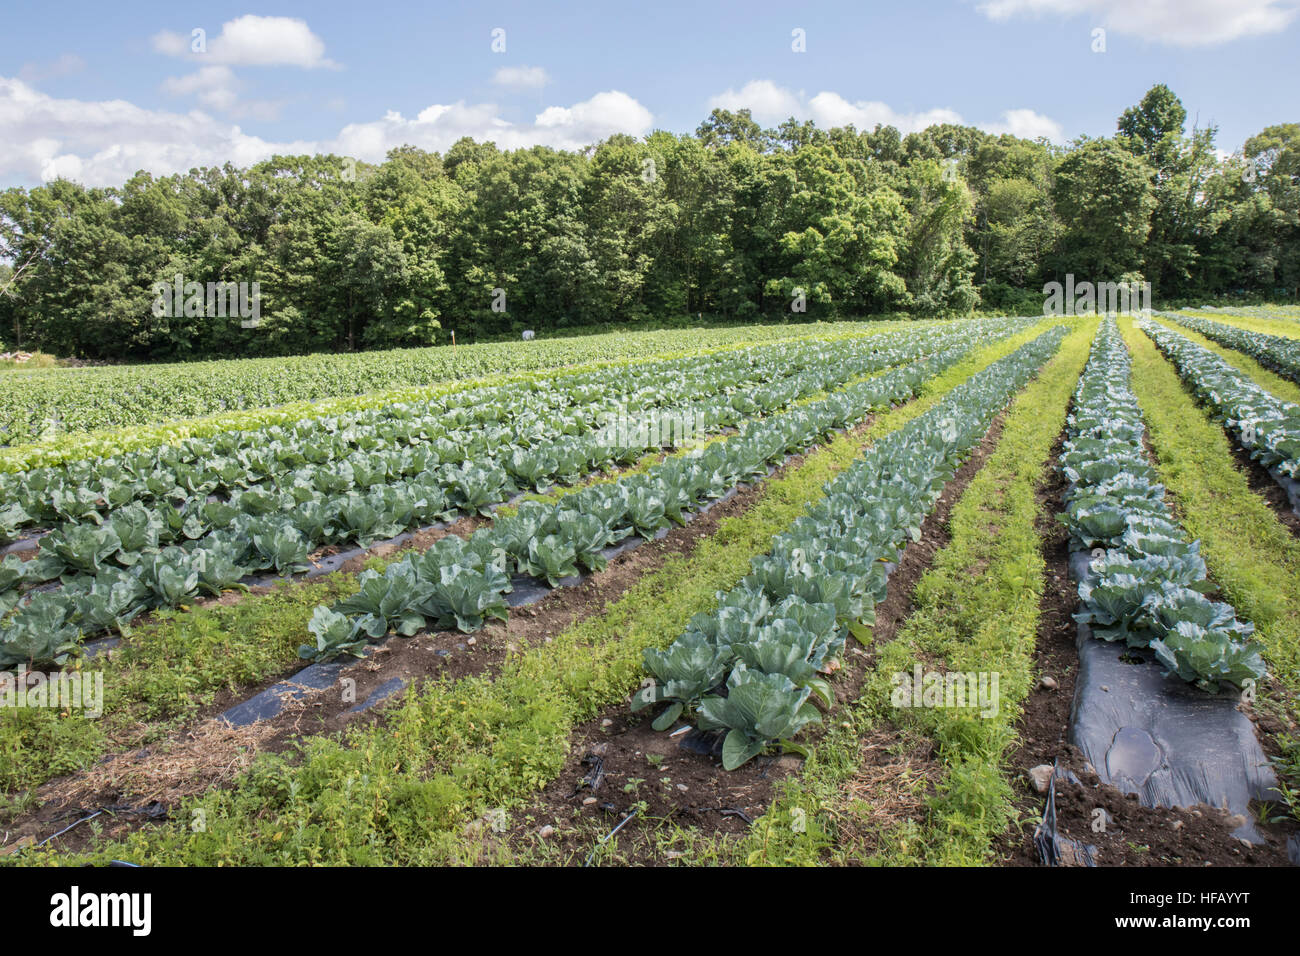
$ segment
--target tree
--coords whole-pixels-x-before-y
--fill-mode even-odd
[[[1058,165],[1052,196],[1064,229],[1054,259],[1058,273],[1071,273],[1095,282],[1120,281],[1122,277],[1139,270],[1155,204],[1151,173],[1148,165],[1110,139],[1080,141]]]
[[[777,135],[769,130],[765,130],[755,122],[749,109],[744,109],[734,112],[716,107],[710,115],[697,129],[696,135],[706,147],[716,147],[739,143],[746,145],[758,152],[768,152],[775,144]],[[788,126],[796,125],[793,120],[788,121]]]
[[[975,256],[964,241],[964,231],[973,211],[973,197],[964,180],[947,174],[947,166],[934,159],[910,164],[905,171],[904,192],[907,214],[907,232],[899,267],[907,286],[909,306],[921,315],[968,313],[980,297],[973,284]]]
[[[1131,154],[1145,161],[1152,173],[1154,207],[1143,260],[1144,274],[1160,289],[1175,289],[1188,284],[1198,258],[1196,243],[1203,229],[1202,215],[1205,207],[1198,200],[1215,165],[1213,146],[1216,131],[1212,128],[1194,131],[1190,138],[1183,135],[1187,113],[1181,102],[1167,86],[1160,84],[1148,91],[1138,106],[1126,109],[1118,120],[1117,142]]]
[[[974,214],[967,232],[968,242],[978,257],[976,278],[983,285],[992,282],[1006,289],[1026,289],[1035,284],[1060,232],[1051,196],[1055,157],[1051,148],[1042,142],[1031,142],[1008,134],[981,144],[966,163],[966,178],[975,196]]]

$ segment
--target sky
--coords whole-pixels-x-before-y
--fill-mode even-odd
[[[1192,123],[1219,127],[1217,147],[1229,154],[1266,125],[1300,121],[1299,0],[841,0],[793,2],[563,2],[402,3],[373,0],[304,3],[46,2],[6,0],[0,54],[0,186],[34,186],[60,176],[95,186],[118,185],[141,168],[161,175],[229,161],[244,166],[278,153],[331,152],[374,162],[404,142],[441,152],[465,134],[509,148],[541,144],[574,150],[615,133],[692,132],[715,106],[752,109],[757,120],[772,127],[791,115],[827,126],[893,124],[905,133],[944,121],[1066,143],[1081,135],[1110,136],[1119,114],[1155,83],[1166,82],[1183,101]]]

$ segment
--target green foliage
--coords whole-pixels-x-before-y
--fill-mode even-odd
[[[668,646],[692,616],[712,608],[716,592],[734,587],[775,534],[817,500],[826,481],[856,458],[861,446],[919,416],[953,386],[1032,336],[1033,330],[984,347],[921,386],[925,397],[882,413],[862,436],[837,435],[782,475],[764,484],[758,502],[742,515],[725,519],[715,535],[701,541],[691,555],[674,556],[599,614],[567,630],[552,641],[509,658],[498,677],[431,685],[387,713],[380,727],[354,729],[345,742],[316,738],[300,754],[263,759],[230,789],[214,791],[191,805],[208,810],[209,830],[196,834],[183,824],[162,824],[118,844],[97,846],[89,853],[95,860],[128,859],[137,862],[445,862],[465,856],[464,825],[490,807],[516,808],[562,769],[572,726],[624,698],[637,685],[645,648]],[[192,696],[175,692],[182,673],[208,687],[213,667],[228,675],[252,669],[247,657],[267,648],[292,659],[322,589],[344,578],[336,577],[276,591],[277,611],[270,597],[175,617],[186,625],[166,643],[185,637],[164,666],[134,667],[135,677],[162,680],[154,705],[195,706]],[[410,805],[392,803],[395,792],[410,796]],[[188,806],[177,811],[176,820],[189,820]],[[106,680],[106,688],[124,686],[120,680]]]
[[[527,343],[467,345],[352,354],[331,354],[142,366],[116,366],[33,371],[0,378],[0,443],[19,446],[4,456],[20,468],[74,458],[109,455],[180,438],[272,424],[289,425],[301,419],[436,398],[465,389],[446,383],[517,373],[503,384],[534,379],[521,373],[597,363],[616,363],[746,344],[800,338],[807,334],[777,327],[699,330],[685,349],[679,332],[643,332],[632,336],[608,334]],[[123,426],[139,426],[118,434],[85,436],[77,433]],[[211,420],[174,425],[158,424],[198,416],[217,416]],[[830,334],[860,332],[862,326],[856,324],[837,327]],[[230,414],[239,409],[259,409],[245,414]],[[401,390],[392,390],[393,382],[405,383]]]
[[[792,738],[809,724],[821,722],[821,714],[806,702],[810,692],[807,688],[799,690],[785,674],[751,671],[742,663],[737,663],[727,681],[727,697],[708,696],[700,703],[698,724],[702,730],[728,730],[723,746],[723,768],[734,770],[762,751],[771,741]]]
[[[579,566],[600,564],[599,548],[635,533],[649,540],[671,520],[684,524],[683,510],[719,496],[742,481],[767,475],[770,464],[889,404],[912,395],[933,374],[957,363],[983,334],[999,335],[1024,326],[1025,320],[996,320],[930,331],[895,349],[873,348],[873,362],[888,366],[908,355],[929,354],[927,358],[854,383],[838,391],[770,417],[746,422],[736,435],[724,437],[704,448],[603,484],[594,485],[562,497],[558,503],[527,502],[500,523],[474,532],[466,541],[443,538],[422,556],[408,558],[388,569],[391,576],[401,567],[412,567],[415,577],[444,591],[442,599],[422,603],[417,599],[399,601],[405,634],[419,628],[421,615],[437,626],[476,630],[489,618],[506,616],[504,594],[511,589],[508,569],[543,580],[552,587],[579,573]],[[816,579],[807,576],[806,586],[789,590],[812,603],[830,603],[854,620],[862,614],[860,594],[849,594],[845,576]],[[362,588],[368,603],[352,601],[336,609],[371,618],[366,632],[378,639],[394,624],[394,614],[378,606],[385,586],[372,580]],[[466,498],[464,507],[484,509],[477,499]],[[872,573],[877,587],[883,587],[883,575]],[[495,492],[481,498],[498,500]],[[481,476],[488,470],[472,466]]]
[[[304,644],[298,648],[298,657],[314,661],[326,661],[344,655],[362,658],[368,644],[367,635],[362,633],[368,618],[352,618],[324,607],[317,607],[306,628],[316,639],[314,645]]]
[[[1277,398],[1218,356],[1167,327],[1145,321],[1141,327],[1178,369],[1180,374],[1199,398],[1206,404],[1245,449],[1266,468],[1273,469],[1292,478],[1300,478],[1300,406]]]
[[[655,725],[662,729],[695,704],[700,685],[720,663],[733,662],[726,698],[709,697],[699,704],[697,724],[702,729],[730,729],[724,744],[724,765],[731,769],[794,732],[763,735],[764,728],[793,726],[812,689],[819,692],[829,708],[834,700],[827,683],[817,675],[829,661],[840,656],[848,631],[865,639],[874,621],[874,607],[886,596],[885,562],[896,561],[902,544],[920,539],[920,526],[964,456],[984,434],[999,410],[1057,348],[1067,330],[1058,324],[971,377],[934,406],[883,438],[825,488],[822,500],[773,541],[770,553],[753,559],[750,572],[731,595],[721,595],[713,619],[695,619],[680,640],[687,641],[686,653],[647,656],[647,669],[674,682],[640,694],[632,704],[638,709],[660,699],[675,701]],[[781,678],[759,684],[753,674]],[[734,704],[728,703],[742,685],[744,695]],[[712,656],[702,642],[714,644]]]
[[[1195,404],[1174,367],[1164,360],[1152,341],[1123,320],[1119,323],[1133,360],[1132,387],[1143,410],[1160,479],[1180,503],[1179,520],[1190,536],[1199,539],[1206,566],[1227,601],[1255,626],[1254,640],[1263,646],[1270,672],[1293,693],[1300,685],[1300,594],[1294,585],[1300,572],[1300,542],[1277,517],[1268,503],[1250,490],[1248,481],[1233,458],[1227,434],[1209,415]]]
[[[1152,187],[1153,173],[1145,163],[1111,140],[1088,140],[1068,154],[1057,167],[1053,193],[1055,207],[1064,225],[1060,250],[1057,254],[1058,272],[1098,277],[1095,281],[1124,281],[1123,277],[1141,270],[1144,246],[1151,228],[1151,216],[1157,206]]]
[[[1166,669],[1212,693],[1225,683],[1240,688],[1265,676],[1259,647],[1249,642],[1254,625],[1237,621],[1232,607],[1207,600],[1200,592],[1212,590],[1198,542],[1188,540],[1166,507],[1163,486],[1151,480],[1155,473],[1147,461],[1141,412],[1130,386],[1131,363],[1113,319],[1102,324],[1074,398],[1069,437],[1061,454],[1062,467],[1074,483],[1067,495],[1068,509],[1062,518],[1080,547],[1094,548],[1089,577],[1077,586],[1082,609],[1073,616],[1104,640],[1124,640],[1132,647],[1150,647]]]
[[[1065,339],[1059,353],[1017,397],[1006,416],[998,446],[955,505],[948,521],[950,542],[936,554],[913,594],[913,611],[893,640],[879,646],[873,674],[858,701],[838,713],[798,777],[789,779],[772,807],[722,862],[807,865],[826,863],[973,865],[990,861],[990,844],[1016,815],[1003,769],[1021,704],[1032,686],[1040,601],[1046,584],[1037,523],[1044,517],[1037,494],[1047,473],[1046,462],[1065,422],[1067,404],[1087,356],[1092,329],[1084,325]],[[937,749],[947,774],[921,817],[881,828],[870,824],[862,847],[847,786],[861,765],[863,735],[886,730],[906,748]],[[1000,707],[995,715],[975,719],[942,708],[891,708],[892,673],[910,671],[917,664],[959,672],[1000,671]],[[793,835],[790,822],[798,815],[805,832]]]

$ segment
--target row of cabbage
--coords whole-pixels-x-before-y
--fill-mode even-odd
[[[1067,439],[1059,461],[1069,483],[1063,520],[1077,548],[1092,549],[1091,576],[1077,586],[1082,609],[1073,615],[1103,641],[1126,641],[1129,647],[1150,649],[1169,672],[1214,694],[1224,684],[1241,687],[1265,674],[1259,647],[1249,640],[1254,625],[1237,620],[1232,606],[1205,597],[1212,589],[1197,541],[1191,543],[1166,506],[1163,488],[1145,454],[1143,417],[1130,385],[1131,361],[1113,319],[1102,324],[1074,398]]]
[[[840,657],[849,631],[864,637],[875,620],[875,605],[885,599],[888,563],[897,561],[905,542],[920,540],[921,525],[964,458],[986,433],[997,413],[1059,347],[1066,327],[1056,326],[971,378],[922,415],[878,441],[848,469],[825,486],[825,496],[774,540],[770,552],[753,560],[749,574],[731,591],[719,594],[717,610],[695,615],[682,635],[665,650],[647,649],[644,666],[654,680],[633,696],[633,711],[667,702],[652,726],[664,731],[685,714],[702,731],[723,731],[722,758],[724,768],[735,769],[776,741],[797,750],[791,739],[821,716],[809,699],[815,692],[829,708],[834,699],[823,673]]]
[[[1263,333],[1180,313],[1161,313],[1161,315],[1172,319],[1217,343],[1248,355],[1265,367],[1294,381],[1300,382],[1300,339]]]
[[[505,617],[513,572],[557,583],[569,577],[604,567],[604,550],[634,534],[648,539],[671,523],[684,524],[689,510],[721,497],[737,485],[764,477],[772,463],[864,418],[873,411],[910,398],[924,382],[961,359],[976,344],[972,340],[937,355],[856,384],[835,395],[749,425],[736,435],[661,463],[643,474],[585,488],[554,503],[526,502],[513,514],[465,538],[444,537],[423,555],[413,555],[379,572],[363,572],[360,591],[331,608],[319,607],[309,627],[317,643],[301,648],[302,657],[320,660],[344,654],[361,655],[366,643],[392,631],[405,636],[424,628],[479,629],[487,619]]]
[[[517,371],[548,369],[598,361],[649,357],[683,350],[681,330],[627,334],[613,334],[494,344],[187,363],[16,372],[0,377],[0,446],[42,440],[51,434],[147,424],[213,414],[229,410],[262,408],[291,402],[360,394],[392,388],[394,383],[415,386]],[[859,322],[800,328],[758,326],[727,329],[692,329],[691,347],[713,347],[752,342],[771,342],[812,333],[847,334],[864,330]]]
[[[1139,326],[1174,365],[1181,377],[1247,451],[1264,466],[1292,479],[1300,479],[1300,405],[1280,400],[1215,354],[1190,340],[1185,336],[1155,322],[1140,319]]]
[[[376,472],[386,479],[418,475],[441,464],[500,464],[530,484],[571,473],[573,460],[587,457],[605,421],[640,422],[659,409],[673,406],[678,421],[696,424],[707,414],[711,425],[727,424],[892,362],[914,357],[913,350],[894,347],[902,336],[892,335],[833,344],[797,343],[554,377],[534,382],[474,389],[429,400],[303,420],[294,424],[193,439],[112,458],[76,462],[0,476],[0,543],[25,530],[72,521],[98,521],[132,502],[169,503],[176,511],[195,510],[211,498],[306,485],[326,491],[373,484]],[[655,432],[672,421],[655,415]]]
[[[708,434],[758,413],[767,413],[847,380],[940,347],[961,333],[948,330],[896,348],[815,349],[787,380],[755,385],[749,392],[730,391],[746,378],[719,367],[703,380],[684,373],[682,380],[708,394],[681,409],[653,409],[649,427],[589,430],[596,415],[589,406],[550,423],[558,436],[553,439],[494,426],[461,431],[458,445],[445,439],[389,450],[377,445],[332,462],[302,465],[275,475],[260,486],[234,489],[226,500],[210,495],[215,478],[197,486],[168,486],[166,495],[147,504],[137,501],[116,507],[106,515],[90,510],[82,521],[68,521],[40,540],[37,560],[20,564],[12,557],[9,563],[27,585],[134,564],[170,545],[194,540],[200,548],[214,531],[225,531],[252,543],[266,564],[282,572],[296,569],[315,546],[354,543],[364,546],[409,527],[463,513],[482,513],[519,490],[545,490],[555,478],[571,483],[605,465],[629,462],[648,450],[697,437],[657,426],[656,419],[669,426],[687,419]],[[346,441],[359,442],[369,434],[354,429]],[[152,489],[160,479],[152,476],[145,481]],[[505,414],[499,403],[486,411]],[[116,486],[139,490],[139,482]]]
[[[88,552],[45,553],[37,561],[18,563],[11,556],[0,568],[0,593],[21,586],[28,569],[59,560],[65,564],[62,590],[26,592],[0,631],[0,658],[47,660],[64,655],[84,634],[122,626],[150,607],[180,605],[203,591],[213,593],[234,586],[251,571],[272,567],[287,573],[305,567],[312,535],[324,534],[334,519],[328,506],[304,501],[286,514],[232,516],[220,530],[193,529],[197,536],[176,545],[150,550],[156,526],[122,528],[134,537],[126,549],[109,537]],[[768,460],[880,405],[910,395],[920,382],[980,341],[984,329],[971,325],[954,334],[961,344],[933,358],[851,386],[827,398],[768,419],[751,422],[736,435],[716,443],[688,461],[672,459],[645,474],[565,497],[562,510],[601,515],[611,541],[622,529],[651,533],[689,504],[759,472]],[[512,518],[499,520],[491,531],[505,553],[518,555],[520,569],[554,580],[567,574],[578,551],[568,541],[585,546],[600,535],[584,520],[567,522],[559,538],[547,525],[532,529],[526,524],[537,515],[536,507],[527,504]],[[382,486],[364,496],[344,496],[338,512],[354,535],[361,526],[371,535],[399,530],[447,513],[432,510],[440,492],[420,477],[396,486]],[[456,620],[481,622],[481,615],[467,608],[507,580],[479,567],[475,584],[452,564],[443,572],[457,596],[450,603],[462,612]],[[120,542],[115,514],[106,524]],[[487,535],[480,531],[473,539],[479,552]],[[434,554],[460,547],[449,539]],[[363,581],[363,595],[373,594],[376,585]]]

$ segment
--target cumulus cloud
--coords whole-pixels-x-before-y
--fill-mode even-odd
[[[757,121],[764,124],[778,123],[792,116],[803,116],[803,108],[799,97],[794,93],[767,80],[754,80],[747,83],[739,90],[729,89],[709,99],[708,104],[709,109],[722,109],[735,112],[741,109],[749,109]]]
[[[36,183],[61,176],[91,185],[118,185],[142,168],[161,175],[228,162],[246,166],[279,153],[336,153],[374,162],[382,161],[390,149],[407,143],[427,150],[444,151],[462,136],[493,141],[504,150],[544,144],[559,149],[577,149],[616,133],[642,136],[652,129],[653,115],[635,99],[621,91],[607,91],[570,106],[549,106],[528,123],[513,123],[503,118],[494,104],[434,104],[410,119],[391,111],[376,121],[348,124],[330,139],[277,142],[244,133],[238,126],[198,109],[183,113],[145,109],[123,100],[87,101],[51,97],[14,78],[0,77],[0,183]],[[177,92],[220,96],[226,76],[214,73],[174,79]]]
[[[1003,113],[1001,122],[981,127],[994,135],[1008,134],[1025,139],[1032,139],[1044,138],[1051,142],[1060,143],[1064,141],[1064,132],[1061,124],[1031,109],[1010,109]]]
[[[1189,47],[1214,45],[1249,36],[1265,35],[1282,31],[1295,19],[1297,8],[1287,0],[983,0],[977,8],[992,20],[1004,20],[1016,17],[1053,15],[1069,17],[1086,14],[1094,18],[1098,25],[1116,32],[1170,45]]]
[[[200,110],[179,113],[145,109],[123,100],[91,101],[53,98],[16,79],[0,77],[0,183],[29,183],[63,177],[94,185],[120,184],[141,168],[160,174],[185,171],[194,166],[218,164],[227,160],[244,166],[277,153],[311,151],[315,145],[307,142],[271,142],[243,133],[237,125],[219,122]]]
[[[260,66],[294,66],[304,68],[332,68],[338,65],[324,57],[325,44],[303,20],[289,17],[259,16],[250,14],[225,22],[216,38],[204,35],[206,50],[199,52],[193,49],[194,35],[163,30],[153,36],[150,40],[154,50],[170,56],[191,58],[213,64]]]
[[[326,150],[371,161],[381,160],[389,148],[406,143],[428,150],[444,151],[462,136],[494,141],[503,150],[539,145],[574,150],[617,133],[641,136],[651,131],[653,115],[635,99],[621,91],[607,91],[569,107],[551,106],[539,113],[532,123],[512,123],[502,118],[495,104],[467,104],[463,102],[428,107],[411,119],[391,110],[382,120],[346,125]]]
[[[549,83],[549,75],[543,67],[520,66],[516,67],[502,67],[495,71],[492,81],[497,85],[511,89],[540,89]]]
[[[936,108],[915,112],[899,112],[883,102],[863,100],[851,101],[834,91],[822,91],[809,98],[767,80],[754,80],[738,90],[730,89],[709,99],[709,107],[733,110],[750,108],[755,120],[766,125],[777,124],[791,117],[801,121],[810,119],[823,129],[851,125],[860,130],[872,130],[878,125],[894,126],[904,135],[944,123],[968,125],[960,113],[948,108]],[[1031,139],[1043,136],[1056,143],[1064,140],[1061,124],[1030,109],[1011,109],[1003,112],[999,122],[973,124],[993,134],[1009,133]]]
[[[905,134],[922,130],[930,126],[946,123],[963,124],[960,114],[950,109],[937,108],[915,113],[899,113],[884,103],[877,101],[860,101],[850,102],[837,93],[823,91],[808,101],[807,117],[824,128],[851,125],[860,130],[872,130],[877,125],[892,125]]]
[[[235,104],[238,94],[239,82],[231,69],[226,66],[204,66],[194,73],[181,77],[170,77],[161,85],[164,91],[174,95],[194,95],[202,104],[224,111],[228,110]]]

